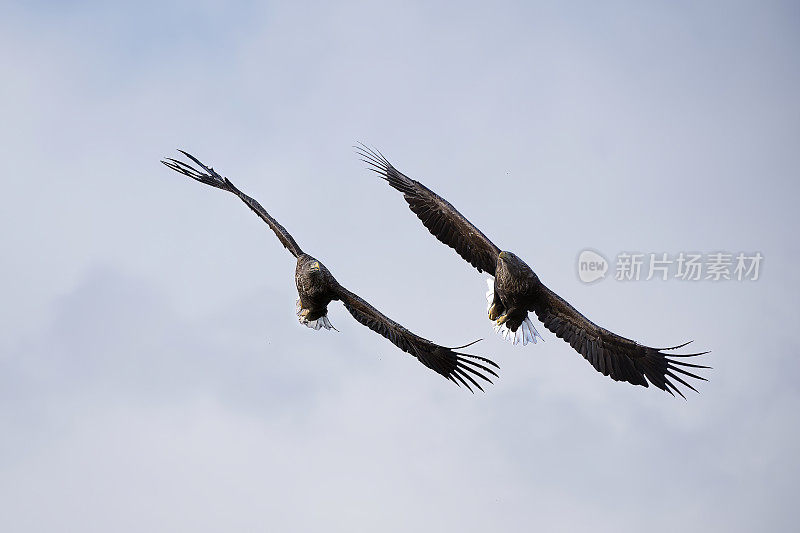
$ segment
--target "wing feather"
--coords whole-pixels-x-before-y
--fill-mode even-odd
[[[489,375],[497,377],[495,370],[499,366],[492,361],[482,357],[455,351],[457,349],[440,346],[414,334],[398,323],[391,320],[363,299],[340,285],[337,289],[337,295],[351,315],[359,322],[387,339],[400,349],[414,356],[424,365],[457,384],[463,385],[471,391],[473,386],[480,390],[484,390],[476,378],[491,383]]]
[[[362,145],[355,147],[364,162],[394,188],[402,193],[411,210],[416,214],[423,224],[438,240],[452,248],[464,259],[476,268],[480,272],[485,271],[491,275],[495,274],[496,263],[500,250],[474,225],[448,202],[420,183],[406,176],[395,168],[378,152]]]
[[[296,257],[303,253],[293,238],[284,227],[273,218],[256,200],[242,192],[229,180],[221,176],[211,167],[207,167],[196,158],[183,150],[178,150],[199,166],[203,171],[198,170],[190,165],[172,158],[160,161],[169,168],[202,183],[230,192],[236,195],[253,211],[263,220],[267,223],[283,245]]]
[[[670,354],[664,352],[682,347],[689,343],[669,348],[656,348],[648,347],[604,329],[592,322],[562,298],[539,282],[531,295],[531,303],[528,310],[534,312],[547,329],[567,342],[591,364],[599,372],[617,381],[623,381],[646,387],[651,384],[674,395],[674,393],[684,396],[675,383],[696,391],[694,387],[679,375],[705,381],[706,379],[681,367],[703,369],[711,367],[677,360],[673,358],[695,357],[709,352],[682,354]]]

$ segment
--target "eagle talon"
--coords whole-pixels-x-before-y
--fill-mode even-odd
[[[508,318],[507,314],[505,314],[501,316],[496,320],[496,323],[498,326],[503,324]]]
[[[498,304],[493,304],[490,308],[488,313],[489,319],[493,321],[497,319],[500,315],[501,311],[500,306],[496,305]]]

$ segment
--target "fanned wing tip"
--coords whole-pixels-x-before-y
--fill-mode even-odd
[[[488,364],[495,367],[495,368],[499,369],[499,366],[493,362],[467,354],[459,354],[461,357],[458,361],[466,365],[471,365],[469,368],[475,367],[499,379],[499,375],[493,369],[486,366],[480,363],[475,360],[470,359],[471,356],[479,360],[482,360]],[[485,376],[481,376],[481,378],[487,381],[491,382],[491,380]]]
[[[444,348],[448,354],[447,358],[453,361],[452,366],[448,365],[440,368],[437,371],[451,381],[460,386],[463,385],[469,390],[474,393],[473,387],[483,392],[485,392],[478,380],[482,380],[490,384],[494,383],[490,377],[499,378],[498,373],[493,369],[499,369],[499,366],[494,362],[486,358],[477,355],[455,352],[448,348]]]
[[[365,143],[358,142],[358,144],[353,146],[357,154],[362,158],[361,160],[372,167],[371,170],[375,170],[380,174],[385,174],[392,166],[382,153],[375,148],[371,148],[364,144]]]
[[[666,354],[662,352],[665,350],[673,350],[688,345],[690,341],[671,348],[654,349],[654,352],[664,359],[663,375],[660,380],[653,381],[650,376],[646,374],[647,379],[659,388],[668,392],[674,396],[673,391],[685,399],[686,398],[682,391],[677,387],[676,382],[681,385],[697,393],[700,393],[694,386],[681,377],[682,375],[688,378],[696,379],[702,381],[708,381],[708,379],[685,369],[685,368],[700,369],[711,369],[712,367],[706,365],[696,364],[674,359],[679,358],[695,357],[709,353],[708,351],[689,354]]]
[[[453,376],[449,375],[450,376],[445,376],[446,378],[460,388],[461,386],[461,385]]]
[[[499,365],[493,361],[489,359],[484,357],[471,354],[467,354],[456,352],[457,354],[468,358],[477,360],[499,369]]]
[[[471,373],[480,376],[480,374],[474,371],[468,372],[465,367],[458,367],[454,370],[454,374],[463,376],[467,380],[475,387],[482,392],[485,392],[482,386],[472,377]],[[474,393],[471,387],[468,386],[469,390]]]
[[[182,149],[178,149],[179,152],[190,159],[208,173],[210,174],[214,173],[212,168],[208,167],[191,154]]]
[[[462,385],[467,388],[470,392],[474,394],[474,392],[468,383],[464,381],[464,380],[458,373],[454,372],[447,377],[453,381],[456,385],[460,387]]]
[[[456,359],[456,365],[455,370],[462,372],[466,371],[468,379],[470,373],[489,383],[493,383],[491,379],[482,373],[482,371],[497,378],[500,378],[496,371],[491,368],[500,369],[499,365],[490,359],[476,355],[457,352],[455,350],[466,348],[475,344],[484,339],[478,339],[461,346],[445,348],[454,354]],[[476,383],[474,383],[482,392],[484,390]]]
[[[172,170],[187,175],[196,179],[199,177],[199,173],[194,169],[188,165],[184,163],[173,158],[166,158],[160,162]]]
[[[186,163],[173,158],[166,158],[160,162],[172,170],[187,176],[202,183],[222,189],[228,189],[227,184],[227,180],[218,174],[212,167],[208,167],[186,151],[178,149],[179,152],[188,158],[202,169],[203,172],[192,166]]]
[[[364,146],[354,146],[358,155],[361,157],[361,161],[367,164],[367,169],[374,172],[391,186],[404,194],[412,193],[414,188],[412,184],[412,180],[401,173],[385,158],[381,152],[375,149]]]

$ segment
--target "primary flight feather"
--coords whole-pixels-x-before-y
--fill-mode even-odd
[[[299,297],[297,302],[299,321],[312,329],[333,328],[327,316],[329,302],[337,300],[341,301],[350,314],[359,322],[386,338],[400,349],[414,356],[424,365],[458,385],[463,385],[470,390],[474,387],[483,390],[478,380],[492,383],[488,375],[498,377],[493,368],[499,367],[491,360],[478,356],[454,351],[470,345],[451,348],[440,346],[411,332],[398,323],[388,318],[363,299],[339,284],[327,268],[315,258],[303,252],[294,239],[257,201],[242,192],[229,180],[221,176],[212,168],[206,166],[189,153],[178,150],[197,165],[200,170],[184,162],[171,158],[161,161],[169,168],[200,182],[235,194],[269,226],[283,245],[296,259],[295,281]]]
[[[686,368],[699,369],[710,367],[687,362],[683,359],[708,353],[677,354],[664,352],[683,347],[688,343],[668,348],[652,348],[618,335],[592,322],[561,297],[544,285],[530,267],[512,252],[502,251],[452,205],[422,184],[399,171],[379,152],[363,145],[355,147],[364,162],[392,187],[402,193],[405,200],[426,228],[439,240],[453,249],[480,272],[484,271],[494,276],[494,281],[489,280],[488,305],[488,318],[495,323],[495,329],[516,344],[521,341],[523,345],[541,338],[527,315],[532,311],[546,328],[567,342],[599,372],[616,380],[647,387],[649,383],[660,389],[684,396],[675,383],[697,390],[683,378],[706,380]]]

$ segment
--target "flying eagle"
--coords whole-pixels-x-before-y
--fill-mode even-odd
[[[402,193],[410,208],[436,238],[453,249],[480,272],[484,271],[494,276],[494,281],[488,279],[489,291],[487,295],[489,320],[495,321],[495,329],[514,344],[534,342],[541,337],[528,316],[532,310],[547,329],[566,341],[601,373],[615,380],[648,387],[648,382],[674,396],[673,392],[683,395],[674,382],[679,383],[697,392],[695,388],[677,374],[700,380],[706,380],[684,368],[710,368],[677,359],[702,355],[709,352],[686,354],[664,353],[687,345],[687,343],[668,348],[652,348],[623,337],[605,329],[592,322],[561,297],[544,285],[530,267],[516,255],[508,251],[502,251],[448,202],[423,185],[400,172],[379,152],[363,145],[355,147],[364,162],[394,188]]]
[[[415,356],[422,364],[440,374],[457,385],[463,385],[472,392],[472,386],[483,390],[476,378],[492,383],[487,374],[498,377],[491,367],[498,368],[491,360],[479,356],[455,352],[474,343],[452,348],[443,347],[416,335],[384,315],[359,296],[340,285],[326,267],[318,260],[302,251],[291,235],[255,200],[242,192],[229,180],[221,176],[212,168],[206,166],[189,153],[178,150],[200,167],[201,171],[179,160],[167,158],[161,162],[169,168],[200,182],[235,194],[269,226],[286,249],[297,259],[295,277],[298,294],[297,313],[301,323],[316,330],[333,328],[327,316],[328,305],[331,301],[339,300],[357,321],[386,338],[403,351]]]

